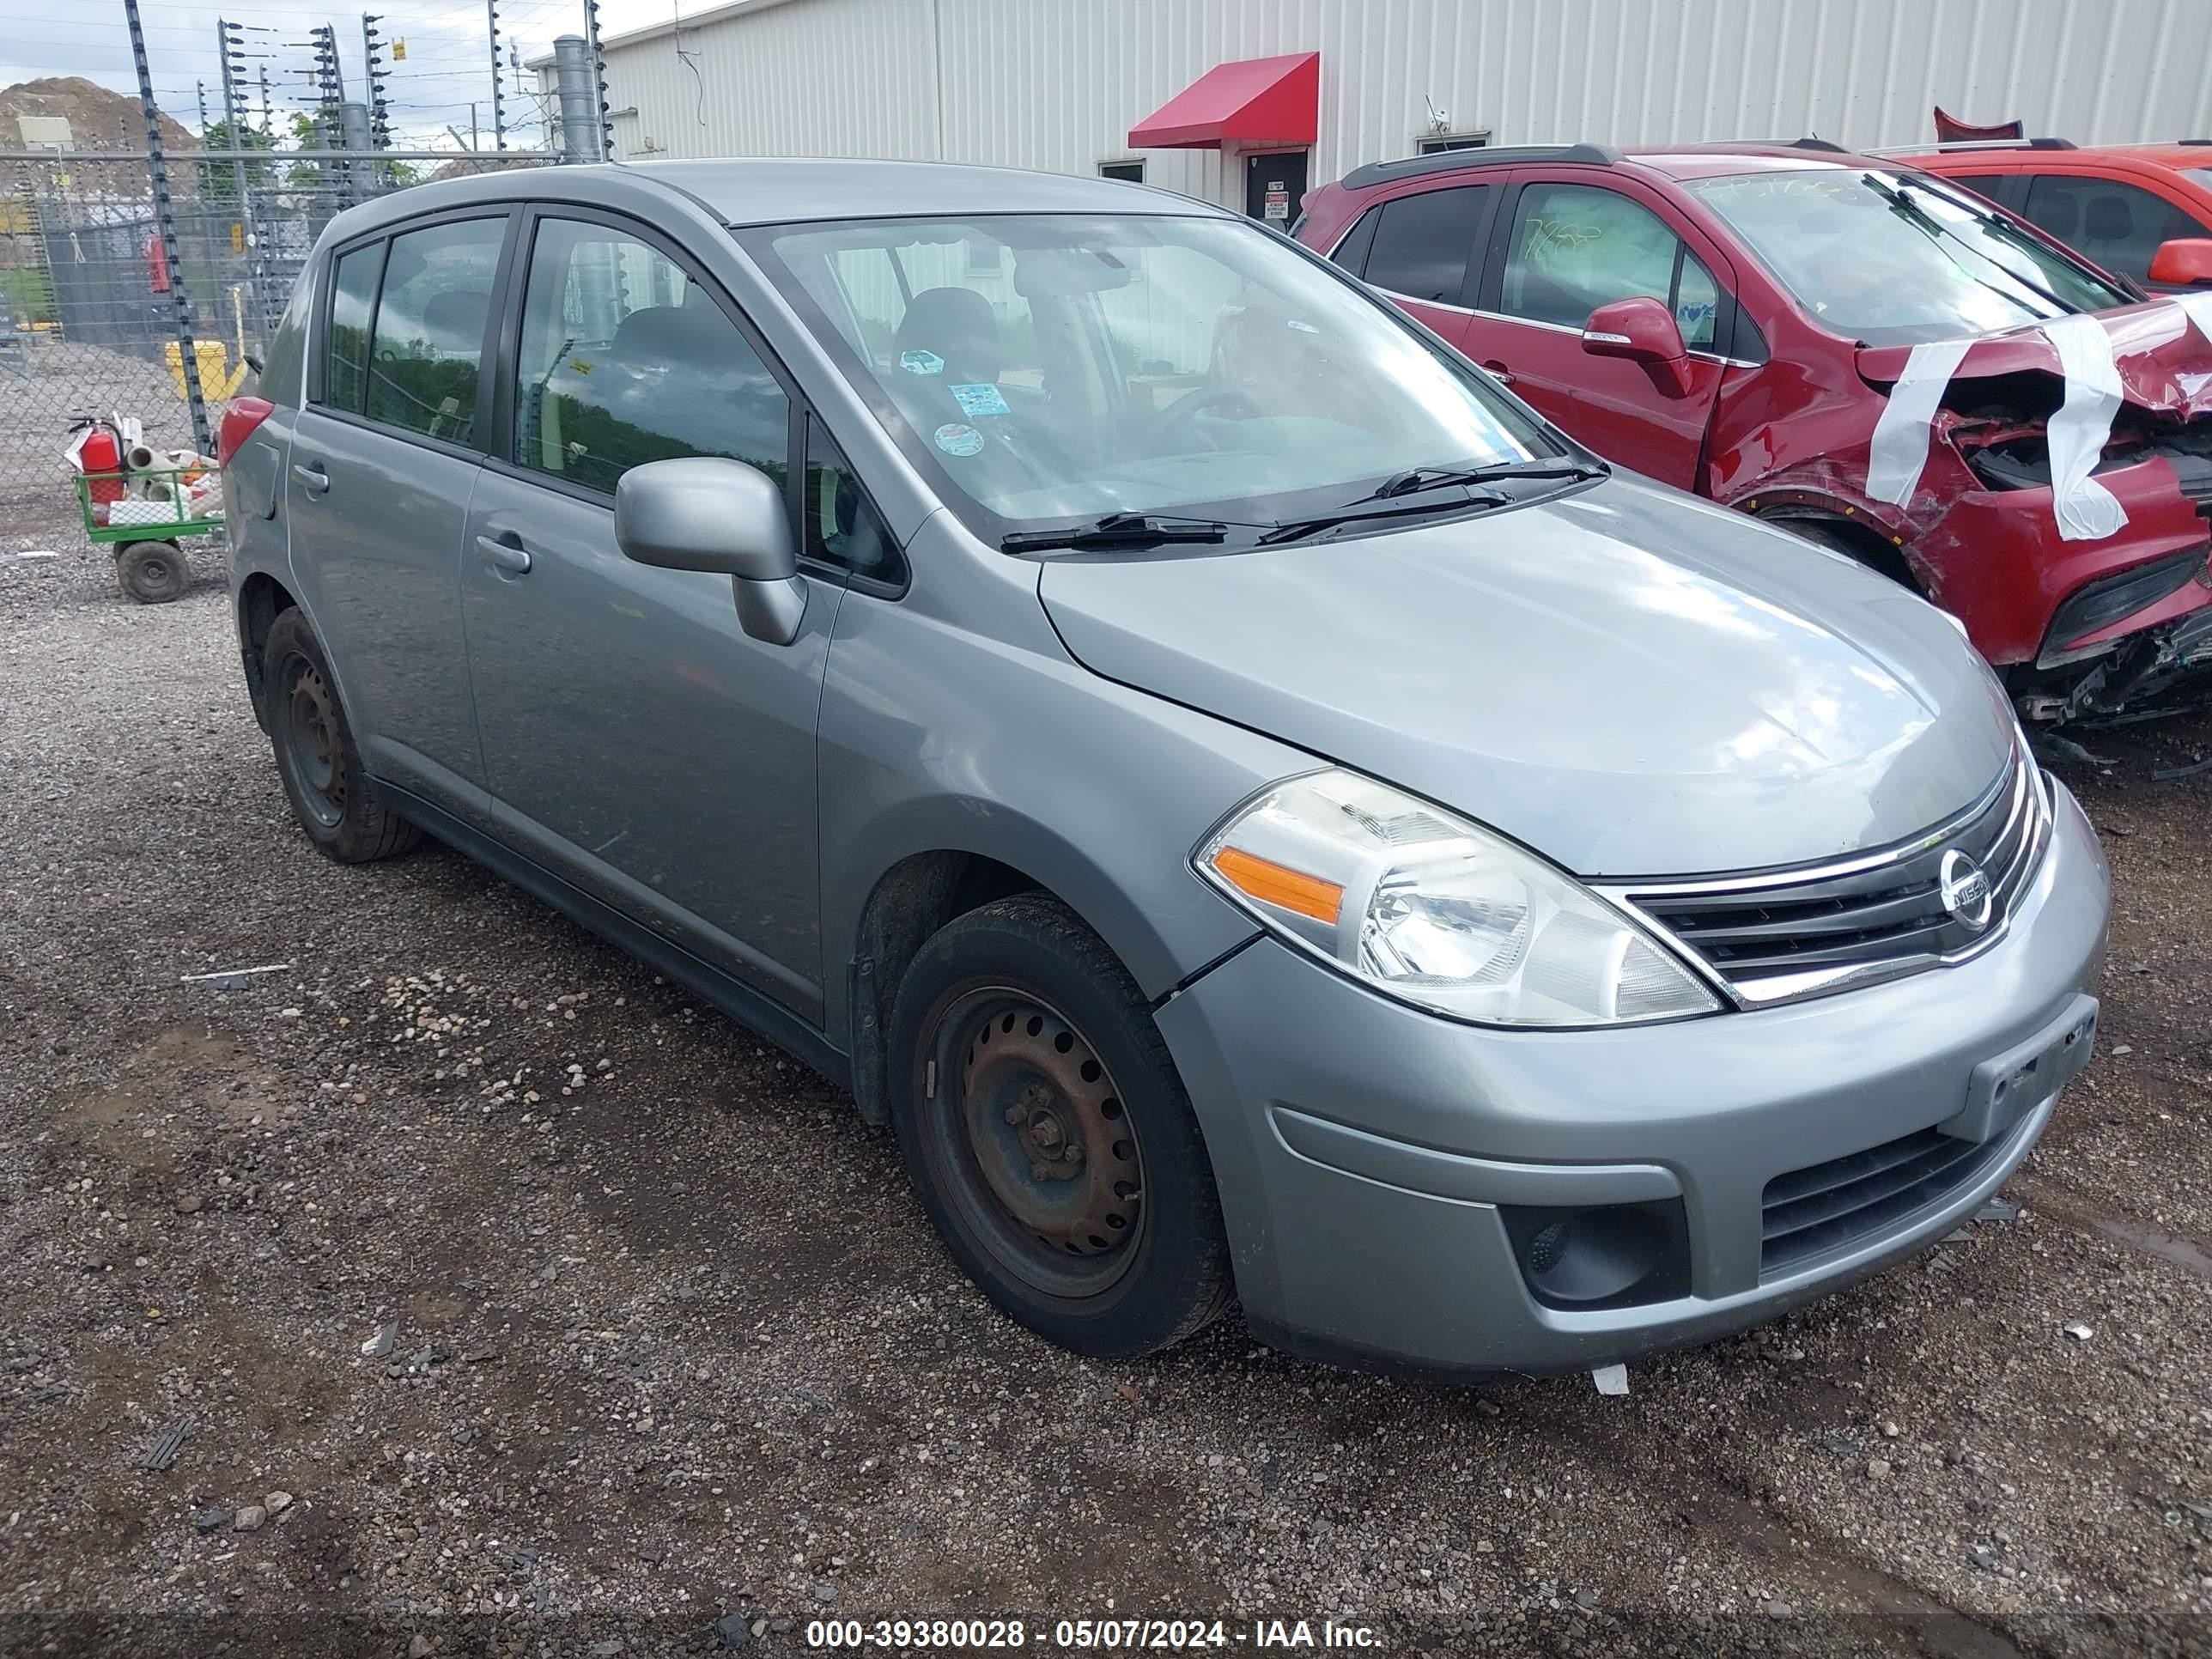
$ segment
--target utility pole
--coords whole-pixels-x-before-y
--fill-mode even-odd
[[[245,161],[234,155],[232,166],[233,184],[240,234],[247,257],[248,279],[252,290],[257,332],[266,331],[270,317],[270,300]],[[221,87],[228,147],[235,152],[247,148],[240,118],[233,49],[242,51],[242,32],[225,19],[218,19],[217,30],[222,76]]]
[[[496,0],[486,0],[488,31],[491,67],[491,100],[492,118],[496,149],[503,150],[507,148],[504,122],[501,58]]]
[[[261,121],[264,136],[270,140],[272,149],[276,141],[273,125],[273,112],[268,70],[265,63],[258,70],[258,80],[261,104]]]
[[[616,160],[611,126],[611,113],[608,101],[605,62],[602,47],[598,0],[584,0],[586,27],[586,39],[591,59],[599,131],[599,159],[607,162]]]
[[[201,142],[204,146],[208,132],[208,109],[204,80],[196,81],[196,90],[198,116],[198,135]]]
[[[149,176],[153,191],[158,228],[167,261],[171,307],[179,352],[179,363],[197,447],[204,454],[214,447],[199,376],[190,301],[186,294],[160,121],[161,116],[155,97],[138,0],[124,0],[146,131]]]

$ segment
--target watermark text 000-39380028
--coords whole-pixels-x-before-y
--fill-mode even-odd
[[[1248,1620],[1116,1617],[1030,1620],[1017,1619],[849,1619],[811,1620],[804,1629],[808,1647],[825,1650],[945,1650],[1036,1648],[1043,1652],[1168,1651],[1191,1650],[1375,1650],[1383,1645],[1380,1634],[1370,1626],[1328,1619],[1269,1618]]]

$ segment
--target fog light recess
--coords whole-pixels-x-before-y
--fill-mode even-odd
[[[1540,1304],[1563,1310],[1601,1310],[1662,1301],[1687,1293],[1689,1267],[1686,1218],[1681,1199],[1572,1209],[1501,1205],[1500,1212],[1525,1284]]]

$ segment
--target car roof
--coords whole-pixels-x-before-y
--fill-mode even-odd
[[[1820,139],[1705,143],[1621,149],[1587,143],[1479,149],[1439,153],[1370,164],[1355,170],[1342,181],[1346,189],[1356,191],[1411,177],[1446,176],[1505,166],[1530,165],[1638,168],[1677,181],[1763,171],[1836,170],[1884,165],[1878,160],[1850,153]]]
[[[834,158],[757,158],[566,165],[487,173],[425,184],[380,198],[356,211],[367,221],[385,221],[479,202],[604,198],[609,185],[682,191],[726,224],[743,225],[839,219],[993,213],[1176,214],[1235,218],[1229,210],[1181,195],[1127,182],[1023,169],[932,162]]]

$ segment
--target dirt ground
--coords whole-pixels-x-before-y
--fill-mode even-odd
[[[2153,778],[2212,751],[2212,720],[2159,723],[2084,738],[2112,763],[2062,765],[2106,839],[2118,892],[2102,1053],[2008,1194],[2021,1214],[1972,1225],[1922,1260],[1742,1339],[1635,1365],[1626,1399],[1576,1376],[1477,1393],[1406,1384],[1296,1363],[1256,1346],[1234,1318],[1156,1362],[1115,1368],[1069,1357],[1011,1327],[955,1273],[908,1191],[893,1147],[823,1080],[453,853],[340,869],[295,833],[243,695],[215,549],[181,603],[135,607],[81,539],[20,535],[60,557],[0,563],[0,1651],[617,1654],[804,1650],[811,1620],[1018,1619],[1027,1648],[1056,1653],[1059,1620],[1193,1619],[1231,1651],[1261,1647],[1270,1620],[1357,1626],[1389,1653],[2203,1653],[2212,1648],[2212,1028],[2206,975],[2212,776]],[[192,1425],[166,1469],[145,1467],[165,1428]],[[186,976],[278,963],[228,991]]]

